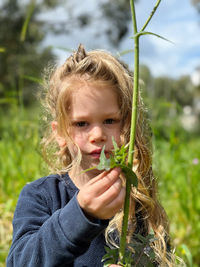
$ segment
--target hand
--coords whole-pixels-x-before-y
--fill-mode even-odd
[[[108,172],[104,172],[92,179],[82,187],[77,196],[77,199],[80,206],[86,214],[86,215],[91,216],[95,218],[102,219],[110,219],[122,208],[124,201],[125,194],[125,190],[119,177],[121,170],[120,168],[114,168]]]

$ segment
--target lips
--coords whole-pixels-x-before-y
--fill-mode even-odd
[[[94,150],[89,154],[93,157],[91,158],[99,159],[100,157],[100,156],[102,149],[95,149],[97,150]],[[105,152],[106,157],[109,157],[109,152],[105,150],[104,152]]]

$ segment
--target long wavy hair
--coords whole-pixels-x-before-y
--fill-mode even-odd
[[[122,125],[121,137],[122,143],[128,144],[130,136],[130,127],[132,107],[133,76],[125,64],[121,62],[109,53],[101,50],[95,50],[86,53],[84,48],[81,44],[78,49],[68,58],[62,66],[51,68],[48,67],[46,72],[42,100],[46,111],[44,117],[47,127],[42,142],[43,149],[47,162],[52,170],[62,174],[77,166],[81,160],[81,154],[78,146],[76,155],[73,155],[68,144],[73,141],[68,133],[70,123],[68,111],[70,106],[70,99],[71,93],[75,87],[75,83],[81,83],[85,81],[99,83],[111,86],[117,93],[120,110],[121,111]],[[145,236],[153,229],[156,239],[152,245],[156,255],[156,261],[162,266],[172,266],[172,255],[169,256],[168,220],[164,210],[160,204],[157,197],[157,183],[152,170],[152,156],[151,131],[140,93],[139,92],[138,108],[134,160],[134,169],[138,178],[139,184],[137,189],[133,188],[131,192],[131,202],[130,209],[128,238],[130,241],[135,231]],[[119,211],[111,220],[106,230],[105,235],[107,243],[111,246],[118,246],[119,239],[114,238],[120,235],[123,215],[123,211]],[[56,133],[50,129],[50,121],[57,121],[58,125],[57,132],[61,137],[66,139],[66,143],[61,149],[57,144]],[[125,184],[125,178],[122,176],[123,183]]]

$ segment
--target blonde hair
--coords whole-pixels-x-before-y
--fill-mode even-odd
[[[104,83],[111,86],[117,93],[122,119],[122,130],[121,135],[123,143],[128,144],[130,136],[130,125],[132,106],[133,75],[124,64],[107,52],[100,50],[95,50],[87,53],[81,44],[77,51],[72,54],[65,62],[62,66],[52,70],[44,85],[45,91],[43,102],[46,112],[45,118],[49,126],[51,121],[58,121],[58,134],[67,140],[66,145],[60,149],[57,145],[56,134],[48,128],[42,142],[46,157],[51,168],[60,173],[64,173],[74,166],[80,163],[81,157],[79,150],[77,146],[78,155],[72,155],[67,142],[73,142],[68,133],[69,120],[68,116],[68,112],[70,105],[70,95],[73,89],[75,83],[82,83],[83,81]],[[138,114],[136,132],[134,164],[137,165],[136,173],[139,181],[139,185],[137,189],[133,188],[131,193],[130,224],[128,236],[129,241],[133,235],[133,232],[137,231],[143,235],[147,235],[153,229],[156,239],[153,243],[153,248],[156,254],[156,261],[163,266],[172,266],[172,256],[169,257],[167,249],[168,239],[168,221],[164,210],[157,199],[157,184],[152,171],[152,158],[151,133],[140,93],[139,93],[138,108]],[[105,235],[107,242],[112,246],[119,246],[113,237],[113,233],[117,231],[119,236],[121,229],[123,211],[121,211],[111,220],[106,230]]]

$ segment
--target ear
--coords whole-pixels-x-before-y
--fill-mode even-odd
[[[66,144],[66,142],[64,138],[58,135],[57,131],[57,127],[58,125],[57,121],[52,121],[51,126],[52,130],[55,134],[56,136],[56,140],[60,148],[63,148]]]

